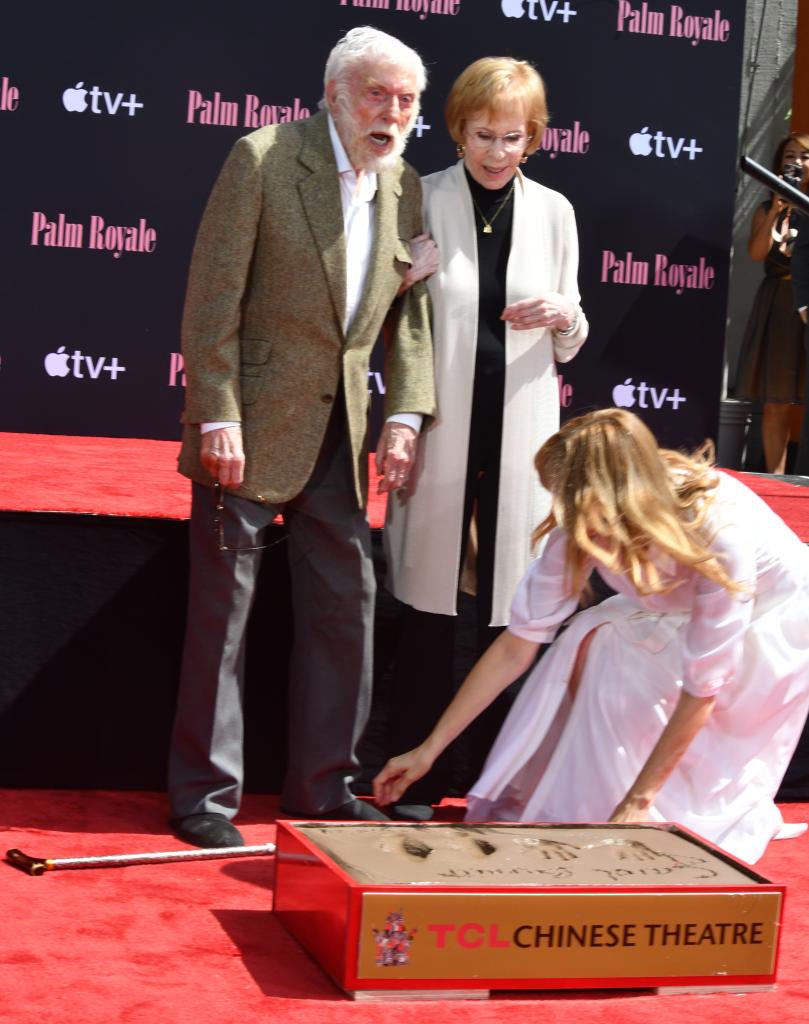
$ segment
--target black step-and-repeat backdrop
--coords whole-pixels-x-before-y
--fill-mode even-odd
[[[430,85],[406,156],[423,174],[445,167],[456,158],[442,120],[443,99],[459,70],[478,56],[504,54],[532,60],[547,80],[551,120],[540,150],[525,167],[526,174],[567,195],[576,209],[581,243],[580,284],[591,336],[578,359],[561,370],[560,393],[565,414],[611,403],[636,409],[666,444],[692,444],[716,433],[721,380],[744,23],[744,0],[405,0],[158,0],[66,3],[30,1],[6,6],[0,24],[0,429],[7,431],[175,439],[184,394],[179,327],[186,271],[196,226],[214,178],[235,138],[261,126],[311,115],[322,93],[322,71],[328,51],[345,29],[369,23],[418,48],[430,70]],[[385,388],[378,364],[368,380],[373,393]]]

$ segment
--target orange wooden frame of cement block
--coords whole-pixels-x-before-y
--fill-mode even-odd
[[[682,838],[706,864],[730,866],[740,874],[737,883],[568,885],[438,884],[370,884],[357,881],[306,835],[314,822],[278,822],[274,911],[285,927],[343,990],[353,995],[410,998],[418,991],[454,991],[539,989],[642,988],[665,990],[746,990],[771,988],[775,981],[785,886],[769,882],[746,865],[677,825],[531,825],[526,828],[662,829]],[[444,823],[428,823],[419,829],[452,828]],[[353,825],[328,822],[324,826],[349,828]]]

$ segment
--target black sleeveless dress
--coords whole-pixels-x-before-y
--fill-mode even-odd
[[[756,292],[741,348],[734,392],[736,398],[757,400],[768,403],[802,404],[804,396],[805,366],[806,357],[802,322],[794,309],[790,268],[790,249],[785,254],[774,241],[764,263],[764,278]],[[797,230],[796,223],[791,225],[793,237]],[[761,208],[769,210],[769,203],[763,203]],[[797,216],[793,214],[792,219],[797,222]]]

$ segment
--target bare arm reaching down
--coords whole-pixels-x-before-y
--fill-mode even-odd
[[[682,691],[673,713],[634,783],[624,798],[613,811],[609,821],[614,822],[635,822],[648,820],[649,810],[663,785],[680,760],[694,738],[711,717],[716,697],[698,697]]]
[[[408,787],[428,772],[436,759],[457,736],[511,683],[530,667],[540,644],[520,638],[506,629],[487,650],[476,664],[426,740],[413,750],[391,759],[373,781],[373,788],[375,801],[383,806],[397,801]]]

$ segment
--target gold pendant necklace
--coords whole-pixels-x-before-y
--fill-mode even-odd
[[[512,186],[497,208],[490,221],[483,214],[473,195],[472,198],[473,204],[483,223],[482,232],[485,234],[492,234],[493,230],[492,225],[504,208],[510,199],[514,191],[515,183],[513,181]]]

